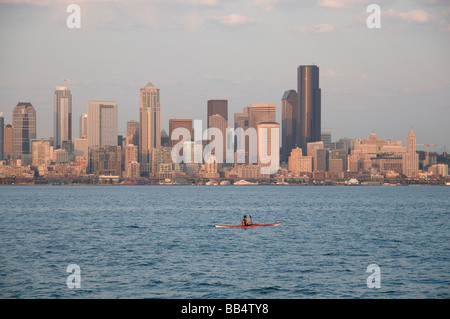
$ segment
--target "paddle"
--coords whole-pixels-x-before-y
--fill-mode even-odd
[[[250,215],[249,214],[250,219],[250,223],[249,221],[248,225],[252,225],[253,224],[252,220],[252,216]]]

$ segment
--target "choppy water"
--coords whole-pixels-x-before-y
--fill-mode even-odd
[[[450,298],[450,187],[425,187],[243,186],[0,186],[0,297],[7,298],[287,298]],[[213,224],[239,224],[244,213],[261,223],[282,222],[281,226],[246,229],[215,228]],[[81,288],[69,289],[66,284],[68,264],[77,264],[81,271]],[[371,264],[378,264],[381,272],[381,288],[368,289],[366,268]]]

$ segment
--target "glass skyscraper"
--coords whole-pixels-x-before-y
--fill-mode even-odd
[[[139,161],[141,164],[141,170],[149,172],[151,169],[151,162],[153,149],[161,146],[161,141],[160,96],[160,90],[155,87],[150,81],[146,86],[140,90],[139,120],[140,124],[139,131]]]
[[[23,154],[31,154],[31,140],[36,139],[36,112],[34,108],[31,103],[27,102],[19,102],[14,109],[12,118],[13,122],[13,153],[18,155]]]
[[[296,126],[296,143],[303,151],[303,155],[306,155],[307,143],[319,141],[321,140],[321,90],[319,86],[319,68],[315,65],[302,65],[298,67],[298,79],[297,86],[298,100]]]
[[[65,148],[70,148],[65,150],[70,151],[72,140],[72,98],[71,91],[66,87],[56,87],[54,95],[54,149],[58,149],[63,148],[63,143]]]

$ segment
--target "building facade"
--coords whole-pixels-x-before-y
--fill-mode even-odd
[[[31,140],[36,139],[36,112],[34,108],[31,103],[27,102],[19,102],[14,109],[12,118],[13,122],[13,153],[18,155],[25,154],[31,154]]]
[[[153,149],[161,146],[161,117],[160,94],[160,90],[154,86],[150,81],[146,86],[140,90],[139,121],[140,125],[139,130],[139,161],[141,164],[141,170],[147,172],[151,172],[151,167],[152,153]]]
[[[305,152],[307,149],[307,143],[319,141],[321,140],[321,90],[319,84],[319,68],[315,65],[302,65],[298,67],[297,74],[297,87],[298,99],[296,129],[297,136],[296,141],[297,145]]]
[[[296,123],[297,113],[298,95],[295,90],[289,90],[284,93],[282,100],[282,142],[281,161],[286,163],[290,154],[291,150],[296,147]]]
[[[90,101],[88,105],[88,120],[87,118],[88,128],[87,132],[88,138],[88,147],[99,146],[117,146],[118,142],[118,109],[115,101]]]
[[[66,148],[71,146],[72,140],[72,98],[71,91],[66,87],[56,87],[54,94],[54,148],[58,149],[63,147],[63,143]]]

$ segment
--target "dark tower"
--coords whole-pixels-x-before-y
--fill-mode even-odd
[[[302,148],[303,155],[306,155],[307,143],[321,140],[321,90],[319,86],[319,67],[312,65],[304,65],[298,67],[298,77],[297,88],[298,96],[297,119],[296,134],[297,132],[296,142],[297,146]]]

